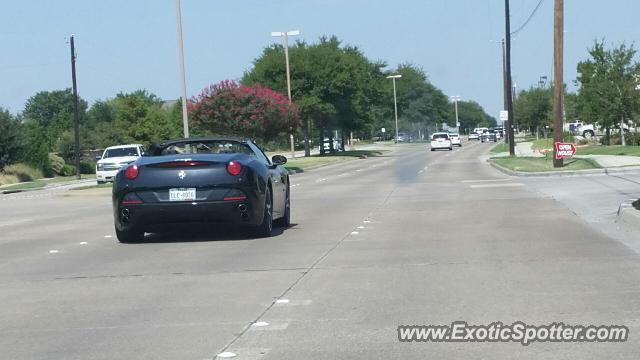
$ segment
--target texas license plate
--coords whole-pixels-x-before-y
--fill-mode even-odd
[[[169,200],[172,201],[192,201],[196,199],[196,189],[194,188],[171,188],[173,189],[169,189]]]

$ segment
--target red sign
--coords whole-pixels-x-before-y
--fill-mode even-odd
[[[572,143],[564,143],[556,142],[555,145],[555,158],[558,159],[572,157],[574,156],[576,152],[576,148],[574,144]]]

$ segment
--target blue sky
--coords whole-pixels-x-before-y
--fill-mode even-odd
[[[278,40],[270,37],[270,32],[299,28],[302,40],[313,41],[322,35],[336,35],[346,43],[359,46],[370,59],[385,60],[391,67],[406,61],[422,66],[432,82],[447,94],[477,101],[494,117],[502,107],[501,49],[498,42],[504,33],[504,1],[497,0],[182,0],[182,6],[188,94],[193,96],[210,83],[239,78],[266,45]],[[27,98],[39,91],[70,88],[69,48],[64,39],[72,32],[76,35],[78,83],[80,95],[91,103],[124,92],[144,88],[167,100],[179,97],[179,85],[174,0],[37,0],[15,1],[4,0],[0,14],[0,35],[3,51],[0,62],[0,105],[15,113],[21,111]],[[611,43],[632,43],[640,37],[637,15],[640,11],[640,2],[636,0],[565,0],[565,82],[573,82],[577,62],[587,57],[587,50],[596,38],[604,38]],[[543,74],[551,78],[552,55],[553,0],[544,0],[542,6],[527,27],[514,38],[512,56],[513,75],[519,89],[535,85]],[[511,0],[513,30],[523,23],[539,0]]]

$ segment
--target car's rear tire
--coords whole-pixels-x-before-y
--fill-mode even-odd
[[[97,180],[97,184],[99,185],[107,183],[104,181]]]
[[[137,229],[127,230],[121,231],[116,228],[115,231],[116,231],[116,235],[118,239],[121,243],[133,243],[140,242],[144,240],[144,231],[136,230]]]
[[[435,151],[435,149],[433,148],[429,149],[432,151]]]
[[[259,237],[268,237],[272,236],[273,224],[272,201],[271,190],[269,186],[267,186],[265,194],[265,204],[263,214],[263,219],[261,224],[257,226],[256,231],[256,235]]]
[[[282,227],[287,228],[289,227],[291,223],[290,218],[290,188],[288,185],[287,189],[285,203],[285,209],[284,216],[276,221],[278,226]]]
[[[449,147],[449,150],[452,151],[453,147]]]

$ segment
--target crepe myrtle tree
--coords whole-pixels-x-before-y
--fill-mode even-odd
[[[279,135],[296,130],[299,125],[299,115],[296,106],[289,103],[286,96],[267,87],[257,84],[249,86],[240,85],[233,81],[226,80],[217,84],[213,84],[206,88],[188,104],[191,121],[194,128],[197,132],[208,134],[233,135],[247,137],[269,141],[276,139]]]

